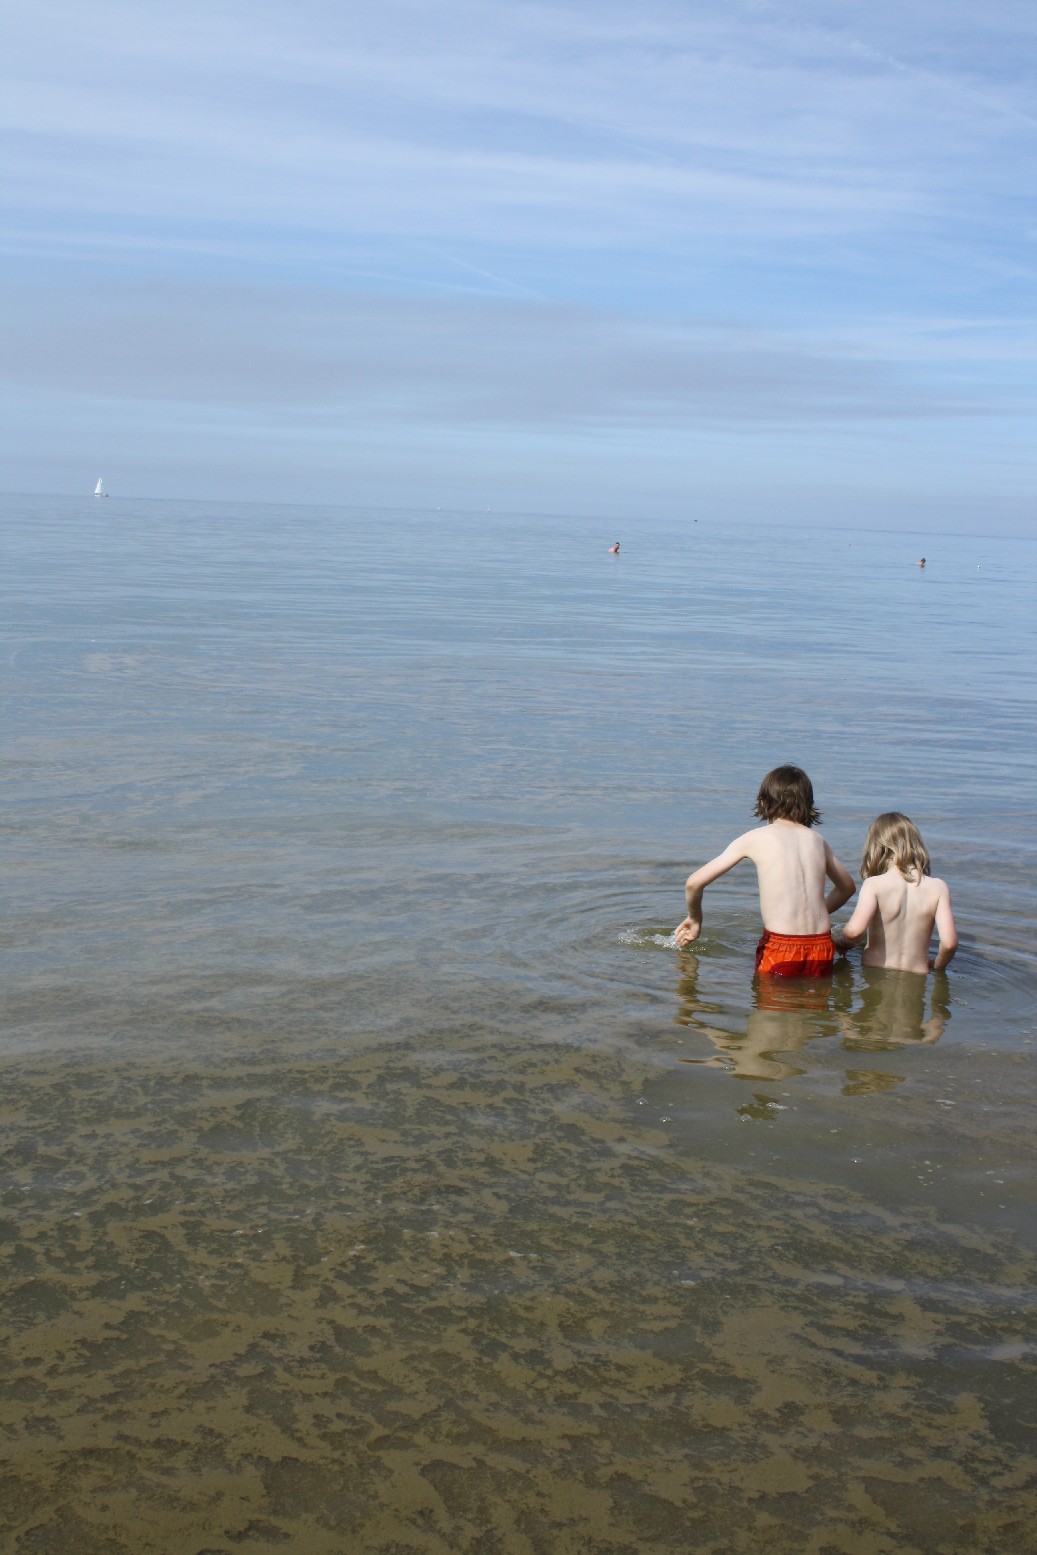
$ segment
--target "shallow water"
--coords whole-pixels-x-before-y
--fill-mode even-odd
[[[1021,1552],[1033,1549],[1034,1236],[1031,1216],[1034,866],[1034,545],[992,537],[924,539],[643,522],[624,537],[594,520],[9,498],[5,531],[7,869],[12,888],[2,1035],[6,1350],[1,1417],[11,1459],[0,1502],[6,1546],[20,1552],[585,1552]],[[953,894],[964,945],[947,975],[925,980],[840,968],[830,987],[759,992],[749,976],[758,928],[753,880],[738,873],[709,889],[703,939],[683,954],[671,945],[686,873],[746,826],[760,775],[783,759],[810,770],[834,848],[853,867],[871,816],[892,806],[914,815]]]

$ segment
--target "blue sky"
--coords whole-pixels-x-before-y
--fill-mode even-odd
[[[323,0],[185,0],[174,7],[141,0],[8,0],[3,30],[5,422],[1,484],[11,491],[88,491],[99,472],[117,494],[532,510],[793,519],[886,527],[1027,529],[1034,521],[1037,231],[1037,10],[1029,0],[917,0],[673,3]]]

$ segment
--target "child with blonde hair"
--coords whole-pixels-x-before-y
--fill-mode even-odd
[[[951,906],[949,888],[943,880],[930,877],[930,858],[916,825],[901,812],[885,812],[870,825],[859,874],[863,882],[855,911],[841,932],[833,935],[835,948],[841,955],[867,935],[862,965],[924,974],[929,970],[943,970],[954,956],[958,942]],[[939,937],[939,951],[931,961],[930,942],[935,927]]]

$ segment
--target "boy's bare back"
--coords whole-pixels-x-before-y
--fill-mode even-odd
[[[678,946],[683,947],[697,938],[701,927],[701,895],[706,886],[745,859],[752,861],[757,868],[761,914],[765,928],[778,935],[811,936],[829,932],[831,912],[854,894],[854,882],[819,832],[799,823],[780,817],[735,839],[723,853],[690,876],[686,885],[688,916],[675,932]],[[825,880],[831,880],[833,888],[826,901]]]
[[[932,966],[939,971],[949,962],[957,947],[957,937],[951,912],[949,888],[943,880],[926,876],[910,881],[894,865],[881,874],[868,877],[862,885],[857,907],[835,944],[839,950],[867,932],[867,945],[862,954],[862,965],[925,974],[930,968],[930,944],[934,928],[940,933],[940,950]]]
[[[789,935],[813,935],[826,933],[831,925],[825,898],[826,878],[845,885],[852,895],[853,881],[835,859],[825,839],[816,831],[791,821],[778,819],[746,835],[747,855],[757,867],[761,914],[764,927],[774,933]]]

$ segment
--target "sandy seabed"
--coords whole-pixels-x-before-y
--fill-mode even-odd
[[[623,1055],[451,1031],[448,1049],[426,1035],[293,1062],[261,1051],[180,1070],[167,1064],[21,1058],[6,1065],[3,1103],[5,1312],[0,1529],[11,1555],[546,1555],[750,1555],[1029,1555],[1037,1522],[1032,1423],[1034,1261],[1008,1238],[886,1211],[841,1188],[810,1187],[699,1162],[634,1104],[643,1076]]]

